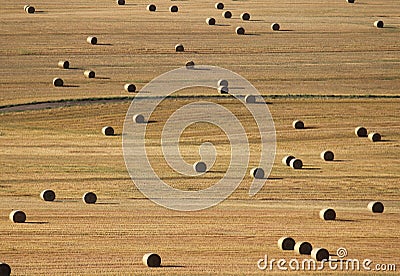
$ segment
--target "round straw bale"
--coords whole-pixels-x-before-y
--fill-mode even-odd
[[[59,61],[58,63],[58,67],[62,69],[69,69],[69,61]]]
[[[40,198],[45,201],[54,201],[56,197],[56,195],[54,191],[52,190],[43,190],[40,195]]]
[[[209,17],[211,18],[207,18],[206,21],[206,23],[209,25],[215,25],[216,23],[216,22],[215,18]]]
[[[83,202],[87,204],[95,204],[97,200],[97,195],[95,193],[91,192],[88,192],[84,194],[82,198]]]
[[[369,140],[373,142],[376,142],[381,140],[381,135],[378,133],[370,133],[368,136]]]
[[[154,4],[150,4],[147,6],[147,10],[151,12],[155,12],[156,10],[156,6]]]
[[[294,247],[294,250],[299,254],[310,255],[312,250],[312,245],[308,242],[299,241],[298,243],[297,241]]]
[[[133,84],[129,83],[124,85],[124,90],[130,93],[136,92],[136,86]]]
[[[271,29],[274,31],[279,31],[280,29],[280,25],[277,23],[272,23],[271,25]]]
[[[320,210],[319,215],[322,220],[335,220],[336,216],[336,212],[333,210],[335,209],[327,208],[325,209]]]
[[[237,27],[235,31],[236,31],[236,34],[240,35],[244,35],[245,33],[245,29],[243,27],[239,26],[240,27]]]
[[[60,87],[64,85],[64,81],[60,78],[54,78],[53,81],[53,85],[56,87]]]
[[[192,69],[195,65],[194,61],[187,61],[185,65],[187,69]]]
[[[295,242],[295,240],[293,238],[289,237],[281,237],[278,241],[278,247],[282,250],[294,250]]]
[[[141,114],[137,114],[133,116],[133,121],[136,123],[145,123],[145,120],[143,115]]]
[[[245,21],[249,21],[250,19],[250,14],[245,12],[246,13],[242,13],[240,16],[241,19]]]
[[[295,159],[295,157],[291,155],[287,155],[289,156],[285,156],[282,160],[282,163],[285,165],[290,166],[290,161],[294,159]]]
[[[218,88],[218,92],[221,94],[228,94],[229,92],[229,88],[225,86],[219,86]]]
[[[289,166],[292,167],[294,169],[301,169],[303,165],[303,162],[299,159],[295,158],[291,160],[290,159]]]
[[[12,222],[17,223],[24,223],[26,220],[26,215],[23,211],[19,210],[15,210],[10,213],[9,218]]]
[[[220,79],[217,83],[218,86],[223,86],[228,87],[229,84],[227,80],[223,79]]]
[[[173,13],[174,13],[178,12],[179,8],[177,7],[179,6],[173,5],[169,7],[169,11]]]
[[[246,95],[245,98],[245,102],[248,103],[255,103],[256,101],[256,97],[253,95]]]
[[[367,130],[367,129],[361,126],[359,128],[358,126],[355,130],[355,134],[359,137],[368,137]]]
[[[95,72],[90,70],[85,70],[84,72],[84,76],[87,78],[95,78]]]
[[[328,250],[327,250],[323,248],[314,248],[311,252],[311,257],[316,260],[319,261],[325,260],[329,260],[329,254]]]
[[[86,42],[87,40],[87,43],[94,45],[96,45],[98,41],[97,42],[97,37],[92,36],[88,36],[90,37],[87,37]]]
[[[232,13],[229,11],[224,11],[222,14],[223,17],[228,19],[232,17]]]
[[[293,128],[298,129],[304,129],[304,122],[300,120],[295,120],[292,124]]]
[[[3,276],[9,276],[11,273],[11,268],[8,264],[4,263],[0,263],[0,275]]]
[[[369,210],[374,213],[383,213],[384,211],[384,206],[381,202],[375,201],[371,201],[373,202],[369,202],[368,207]]]
[[[177,44],[175,47],[175,51],[178,52],[184,52],[184,46],[181,44]]]
[[[325,161],[333,161],[334,159],[334,153],[332,151],[326,150],[327,151],[323,151],[320,155],[321,159],[323,159]]]
[[[250,176],[256,179],[263,179],[265,174],[263,169],[261,168],[252,168],[250,171]]]
[[[347,0],[347,3],[354,3],[356,1],[354,0]]]
[[[220,2],[215,4],[215,8],[220,10],[224,9],[224,4]]]
[[[203,173],[206,172],[207,168],[206,164],[204,162],[200,161],[195,163],[194,163],[193,167],[195,171],[199,173]]]
[[[125,0],[117,0],[117,4],[120,5],[125,5]]]
[[[29,14],[31,14],[35,13],[35,9],[34,7],[29,5],[25,5],[24,8],[25,12]]]
[[[374,22],[374,26],[377,28],[383,28],[384,26],[384,22],[380,20]]]
[[[161,265],[161,258],[158,254],[152,253],[148,253],[144,255],[142,260],[144,265],[150,267],[160,267]]]
[[[110,126],[106,126],[102,128],[102,131],[103,135],[108,136],[113,136],[114,134],[114,129]]]

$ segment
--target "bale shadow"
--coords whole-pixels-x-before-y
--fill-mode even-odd
[[[270,180],[282,180],[285,178],[279,177],[273,177],[269,178],[269,177],[265,179]]]
[[[85,68],[73,67],[71,67],[66,70],[85,70]]]
[[[396,142],[396,140],[382,139],[379,141],[375,141],[379,143],[382,142],[380,143],[392,142]]]
[[[104,80],[108,80],[112,78],[108,77],[94,77],[97,79]]]
[[[95,45],[104,46],[113,46],[113,44],[109,43],[98,43]]]
[[[42,13],[43,14],[48,13],[48,12],[40,10],[41,11],[35,11],[35,13]]]
[[[313,167],[305,167],[307,168],[303,167],[303,168],[299,170],[321,170],[321,168]]]
[[[337,163],[344,162],[350,162],[354,160],[346,160],[340,159],[338,160],[333,160],[329,162],[339,162]]]
[[[283,29],[278,31],[276,32],[292,32],[295,30],[287,29]]]
[[[261,34],[255,33],[245,33],[245,36],[261,36]]]
[[[248,21],[257,22],[265,22],[265,20],[259,19],[251,19]]]
[[[113,202],[115,203],[109,202],[98,202],[100,203],[95,203],[95,205],[120,205],[120,203],[117,203]]]
[[[63,85],[63,87],[72,88],[76,88],[81,86],[78,85]]]
[[[80,202],[77,200],[67,200],[69,199],[62,200],[58,199],[60,200],[54,200],[53,202],[61,203],[68,202]]]
[[[185,268],[185,266],[181,265],[160,265],[160,268],[164,268],[162,267],[167,268]]]
[[[150,124],[157,123],[157,121],[155,120],[150,120],[145,123]]]
[[[30,221],[26,222],[23,223],[27,224],[40,224],[38,225],[43,224],[47,224],[50,222],[45,222],[33,221]]]
[[[229,24],[215,24],[215,26],[227,27],[232,25]]]
[[[244,87],[228,87],[233,90],[233,89],[242,90],[247,89]]]

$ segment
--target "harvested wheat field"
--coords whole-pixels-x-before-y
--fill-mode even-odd
[[[155,2],[156,10],[150,13],[147,1],[99,1],[95,3],[79,0],[53,2],[48,0],[28,3],[17,1],[3,2],[0,14],[0,237],[0,263],[9,264],[13,275],[260,275],[284,273],[283,269],[302,274],[395,274],[400,268],[400,16],[400,7],[396,0],[320,1],[225,1],[223,10],[215,8],[216,1],[173,1],[179,12],[169,12],[171,3]],[[135,126],[145,128],[146,155],[155,173],[173,188],[190,192],[208,189],[224,177],[230,166],[232,146],[229,135],[223,128],[204,121],[189,124],[179,135],[180,157],[191,166],[202,159],[198,149],[205,143],[212,143],[216,152],[215,161],[204,174],[182,175],[164,159],[163,135],[167,121],[179,110],[191,104],[209,102],[223,107],[234,115],[246,131],[249,150],[248,168],[235,191],[225,200],[211,208],[195,211],[176,211],[157,205],[146,197],[133,182],[124,161],[124,121],[135,122],[126,114],[133,100],[154,96],[144,88],[153,79],[164,73],[184,66],[190,60],[196,64],[187,69],[201,72],[199,65],[219,66],[245,77],[263,95],[247,105],[243,98],[250,93],[229,79],[228,91],[239,91],[240,97],[219,94],[217,86],[185,88],[162,100],[153,113]],[[276,133],[276,152],[272,163],[259,164],[263,139],[257,121],[247,109],[249,105],[266,106],[271,113]],[[311,259],[311,255],[299,255],[294,249],[280,250],[278,240],[283,237],[289,237],[329,251],[331,262],[315,261],[316,267],[301,267],[303,259]],[[264,185],[256,195],[248,196],[253,180],[249,171],[255,167],[272,168]],[[148,253],[158,254],[162,259],[160,267],[147,267],[141,259]],[[381,139],[375,142],[356,135],[355,130],[362,125],[369,133],[380,133]],[[288,154],[302,161],[302,169],[294,169],[281,161]],[[17,223],[8,217],[13,210],[22,210],[26,215],[26,222]],[[321,209],[334,208],[336,219],[325,221],[318,216]],[[374,213],[367,208],[371,201],[383,202],[384,213]],[[39,195],[46,189],[55,191],[55,201],[44,201]],[[96,193],[97,202],[86,205],[81,198],[88,192]],[[326,162],[319,155],[327,150],[334,152],[334,160]],[[106,125],[114,128],[114,135],[103,135],[102,130]],[[137,91],[129,93],[123,89],[126,83],[135,85]],[[304,129],[294,129],[292,123],[296,120],[304,121]],[[236,35],[235,30],[239,25],[246,29],[245,35]],[[249,21],[242,21],[239,15],[246,12],[252,15]],[[53,86],[53,78],[62,78],[62,86]],[[85,70],[96,72],[94,78],[84,77]],[[384,21],[384,28],[376,28],[373,23],[378,20]],[[175,52],[176,44],[184,44],[184,52]],[[232,18],[223,18],[222,11],[232,11]],[[216,18],[216,25],[207,25],[206,18]],[[26,4],[34,7],[34,13],[23,11]],[[59,61],[69,61],[68,68],[58,66]],[[279,23],[280,30],[270,30],[273,22]],[[97,38],[97,43],[87,43],[88,36]],[[226,125],[229,129],[236,122],[227,120]]]

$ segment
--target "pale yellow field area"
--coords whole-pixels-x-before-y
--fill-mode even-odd
[[[260,275],[284,273],[275,266],[273,271],[258,269],[257,262],[267,254],[269,259],[301,259],[310,257],[278,249],[277,239],[287,235],[298,241],[308,241],[315,247],[325,247],[333,255],[340,246],[348,250],[348,259],[372,259],[372,269],[378,264],[395,264],[400,270],[400,43],[400,7],[396,0],[358,0],[354,5],[341,1],[227,1],[224,8],[233,12],[233,19],[224,19],[211,1],[155,1],[157,13],[146,12],[147,1],[135,1],[119,7],[114,1],[72,1],[2,2],[0,13],[0,261],[10,264],[13,275]],[[275,124],[277,148],[275,162],[266,184],[256,196],[249,198],[250,176],[246,175],[236,191],[219,205],[202,211],[182,212],[166,209],[150,201],[136,188],[125,166],[122,145],[123,122],[133,96],[123,90],[124,83],[133,82],[139,90],[155,77],[184,65],[188,59],[198,64],[218,66],[234,71],[249,80],[265,98]],[[153,123],[147,125],[146,140],[150,161],[158,175],[171,186],[186,190],[198,190],[211,186],[224,176],[230,161],[230,149],[226,135],[219,128],[206,124],[194,124],[183,132],[180,141],[184,159],[190,162],[198,161],[198,146],[205,141],[213,142],[218,153],[215,165],[209,172],[197,177],[182,176],[172,170],[163,157],[159,138],[165,122],[174,111],[185,105],[201,100],[211,101],[229,109],[245,127],[250,143],[250,168],[258,165],[260,137],[253,117],[238,100],[209,89],[195,89],[178,92],[177,97],[165,99],[152,116]],[[360,125],[382,134],[382,141],[374,143],[365,138],[357,138],[353,130]],[[142,256],[150,251],[162,257],[162,268],[148,268],[142,264]],[[294,170],[282,164],[281,159],[291,153],[305,162],[303,170]],[[91,99],[91,102],[59,102],[48,108],[33,109],[32,102],[59,101],[67,99]],[[27,215],[27,223],[15,224],[7,218],[12,209],[22,209]],[[319,218],[319,209],[333,207],[338,215],[336,221],[324,221]],[[366,207],[371,200],[379,200],[385,204],[384,214],[373,214]],[[55,202],[44,202],[38,196],[43,189],[55,190],[57,197]],[[84,204],[80,198],[87,191],[96,192],[99,201],[93,205]],[[324,162],[318,155],[327,148],[335,153],[335,162]],[[101,128],[107,125],[114,126],[116,136],[102,136]],[[332,271],[327,268],[311,273],[322,275],[340,273],[347,276],[348,271]],[[57,69],[57,61],[70,60],[72,70]],[[294,119],[302,119],[307,127],[296,131],[291,125]],[[57,88],[52,86],[53,77],[63,77],[66,86]],[[88,35],[97,35],[100,45],[89,45],[85,40]],[[82,75],[85,69],[95,70],[97,78],[88,80]],[[36,6],[36,14],[24,14],[24,4]],[[238,18],[241,12],[250,12],[251,20],[245,23]],[[239,36],[233,32],[241,24],[249,35]],[[385,28],[376,29],[372,23],[379,18],[385,22]],[[185,45],[185,53],[176,53],[174,47],[178,42]],[[274,32],[269,28],[272,22],[280,23],[282,31]],[[211,16],[216,18],[217,26],[208,26],[204,21]],[[179,12],[173,15],[167,9],[172,4],[179,5]],[[376,271],[368,272],[361,267],[359,274],[381,274]]]

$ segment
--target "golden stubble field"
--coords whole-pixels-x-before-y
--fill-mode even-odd
[[[399,264],[400,250],[400,199],[399,182],[400,108],[399,7],[396,1],[365,1],[350,5],[343,1],[318,2],[306,1],[226,1],[225,6],[235,15],[231,20],[223,19],[214,6],[214,1],[159,1],[156,14],[145,11],[147,2],[137,1],[122,7],[111,1],[30,2],[39,12],[32,15],[24,14],[22,1],[4,2],[0,14],[0,106],[51,100],[128,96],[122,89],[126,82],[134,82],[139,89],[160,74],[179,67],[191,59],[198,63],[224,67],[244,76],[266,97],[277,130],[277,152],[272,172],[264,188],[253,198],[247,197],[251,179],[248,175],[228,200],[213,208],[196,212],[176,212],[157,206],[142,195],[133,184],[126,169],[122,153],[122,126],[130,100],[124,100],[20,112],[0,112],[1,131],[0,228],[0,260],[11,265],[14,275],[128,275],[271,274],[257,269],[257,261],[267,253],[269,258],[303,259],[293,252],[282,252],[277,247],[277,239],[286,235],[326,248],[333,254],[339,246],[347,248],[350,258],[371,259],[376,263]],[[160,154],[160,134],[163,123],[174,110],[199,98],[177,98],[165,100],[155,114],[146,134],[149,154],[156,171],[173,186],[190,190],[211,186],[224,175],[230,155],[226,137],[219,129],[200,124],[188,128],[181,137],[182,149],[188,161],[196,160],[197,146],[206,140],[214,142],[218,150],[217,161],[211,172],[197,178],[181,177],[169,169]],[[256,126],[251,116],[238,101],[230,97],[208,97],[213,91],[194,90],[178,93],[184,95],[207,95],[202,99],[218,103],[231,110],[245,126],[251,142],[250,168],[256,165],[259,152]],[[354,128],[359,125],[383,134],[383,142],[374,143],[354,135]],[[163,267],[156,269],[145,268],[140,259],[146,252],[157,252],[163,259]],[[295,171],[281,164],[282,157],[289,153],[304,160],[304,170]],[[286,94],[319,95],[374,95],[379,97],[361,98],[269,97]],[[14,224],[7,219],[11,209],[22,209],[28,214],[27,224]],[[338,219],[332,223],[319,220],[318,211],[326,207],[336,208]],[[386,208],[383,214],[372,214],[365,207],[370,200],[382,200]],[[80,198],[85,191],[95,191],[99,198],[97,205],[84,205]],[[39,193],[46,188],[56,190],[57,202],[48,203],[40,200]],[[318,154],[325,149],[334,150],[337,161],[328,163],[321,160]],[[101,134],[101,127],[112,124],[118,135],[107,138]],[[50,80],[59,75],[71,87],[53,88]],[[292,120],[301,118],[308,128],[298,131],[291,127]],[[83,69],[95,69],[98,78],[91,80],[83,79]],[[70,61],[72,70],[56,69],[56,63],[64,58]],[[96,35],[101,45],[91,46],[84,41],[88,35]],[[241,22],[237,16],[246,10],[253,16],[251,22]],[[237,36],[233,32],[237,25],[243,25],[249,35]],[[284,31],[272,32],[269,27],[271,22],[279,22]],[[204,19],[214,15],[219,26],[207,26]],[[387,27],[375,30],[372,23],[382,18]],[[186,53],[174,53],[176,43],[185,44]],[[176,14],[168,13],[168,6],[177,4],[181,10]]]

